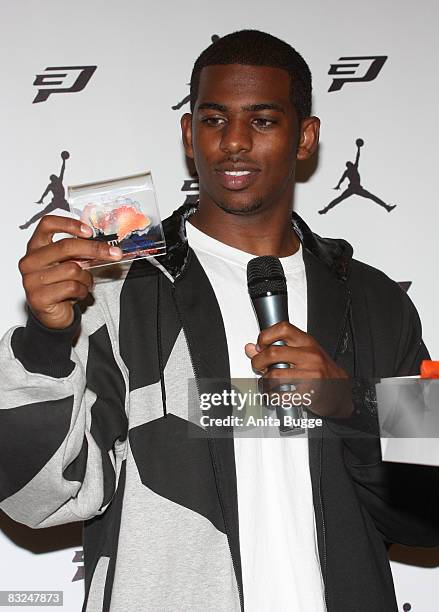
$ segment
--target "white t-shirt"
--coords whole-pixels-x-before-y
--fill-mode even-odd
[[[321,612],[325,610],[324,589],[318,554],[308,454],[308,438],[304,436],[265,438],[235,436],[234,441],[236,467],[240,546],[245,607],[248,612]],[[244,350],[245,343],[256,343],[259,330],[248,293],[246,271],[247,263],[255,256],[224,244],[206,235],[188,222],[186,227],[189,244],[195,252],[213,287],[223,318],[227,340],[232,378],[251,378],[255,376]],[[304,331],[307,327],[307,286],[301,247],[294,255],[280,259],[287,279],[289,321]]]

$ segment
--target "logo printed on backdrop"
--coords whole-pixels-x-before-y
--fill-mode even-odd
[[[347,161],[346,164],[346,168],[338,183],[334,189],[339,190],[342,183],[347,179],[349,183],[347,187],[342,194],[333,200],[325,207],[317,212],[321,214],[325,214],[339,203],[353,195],[357,195],[371,200],[390,212],[397,206],[395,205],[389,205],[379,198],[365,189],[361,184],[361,178],[358,170],[360,155],[360,150],[364,144],[364,140],[359,137],[356,141],[357,150],[355,162]]]
[[[37,74],[33,84],[38,88],[38,92],[32,103],[38,103],[46,101],[51,94],[58,93],[72,93],[82,91],[89,82],[97,67],[96,65],[93,66],[50,67],[45,68],[43,73]]]
[[[331,64],[328,74],[334,77],[331,85],[328,90],[328,92],[336,91],[340,90],[345,83],[356,82],[366,82],[373,81],[379,74],[388,56],[360,56],[358,57],[340,57],[337,63]]]
[[[72,580],[72,582],[76,581],[83,580],[85,576],[84,571],[84,553],[82,549],[78,550],[76,550],[73,558],[71,562],[81,564],[83,565],[78,565],[76,572]]]
[[[409,290],[412,284],[412,281],[399,281],[398,283],[403,290],[404,292],[408,293]]]
[[[190,101],[190,95],[187,95],[179,102],[171,107],[172,110],[178,110],[180,109],[186,104]],[[220,37],[220,36],[215,34],[211,36],[211,41],[212,43],[217,41]],[[190,85],[189,83],[188,86]]]
[[[69,205],[65,197],[65,189],[63,185],[63,180],[66,160],[69,159],[70,155],[68,151],[62,151],[61,155],[62,161],[61,170],[59,176],[52,174],[49,178],[49,182],[40,199],[35,203],[41,205],[45,197],[50,193],[52,193],[52,200],[44,209],[37,213],[26,222],[18,227],[21,229],[26,229],[43,216],[57,209],[68,211],[70,211]]]
[[[192,178],[184,180],[183,185],[181,189],[182,192],[186,193],[185,197],[184,205],[188,204],[193,205],[197,205],[199,198],[199,181],[197,177]],[[187,192],[192,192],[188,194]]]

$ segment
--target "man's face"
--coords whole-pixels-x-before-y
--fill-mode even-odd
[[[303,139],[303,132],[290,99],[290,77],[286,71],[278,68],[232,64],[208,66],[201,70],[198,96],[192,117],[187,114],[182,119],[183,138],[187,155],[194,159],[200,182],[200,199],[208,199],[225,211],[236,214],[247,214],[274,206],[281,200],[292,197],[296,158],[306,158],[312,151],[305,154],[299,145]]]

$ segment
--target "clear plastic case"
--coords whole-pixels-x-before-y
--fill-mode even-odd
[[[68,201],[72,215],[92,228],[94,234],[89,240],[100,240],[119,247],[123,252],[122,262],[150,256],[156,257],[166,253],[166,246],[151,173],[147,172],[136,175],[68,187]],[[96,260],[81,262],[82,267],[90,268],[115,264]]]

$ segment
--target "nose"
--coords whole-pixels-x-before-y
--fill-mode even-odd
[[[251,126],[245,124],[244,120],[236,119],[230,119],[222,131],[222,136],[220,144],[220,147],[223,152],[230,154],[236,154],[242,152],[246,152],[250,151],[252,147]]]

